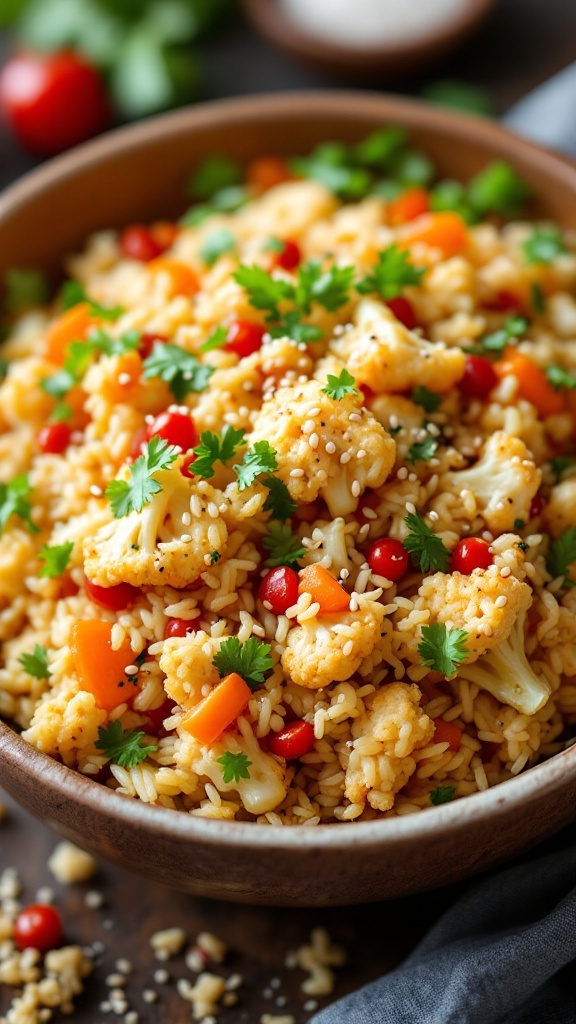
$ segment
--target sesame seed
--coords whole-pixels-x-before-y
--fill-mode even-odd
[[[483,531],[481,535],[483,539],[490,543],[494,540],[493,534],[490,531],[487,530]]]
[[[226,512],[228,508],[227,504],[224,501],[223,503],[219,505],[219,510],[222,514]]]
[[[291,478],[300,478],[304,476],[304,470],[300,468],[296,468],[291,470],[289,474]]]
[[[318,1006],[317,1000],[313,999],[308,999],[304,1004],[304,1010],[307,1012],[312,1012],[316,1010]]]
[[[185,526],[189,526],[191,523],[191,515],[189,512],[185,512],[182,516],[182,524]]]
[[[309,444],[312,449],[316,449],[319,444],[319,436],[317,432],[315,432],[310,435],[309,440]]]
[[[498,510],[503,510],[505,507],[505,503],[502,501],[498,501],[496,504],[495,508]]]
[[[310,434],[314,432],[316,425],[314,419],[307,419],[301,427],[302,433],[306,434]]]
[[[317,471],[317,476],[318,480],[323,481],[327,480],[327,474],[325,470],[321,469]]]
[[[336,451],[336,445],[331,441],[326,443],[325,448],[326,453],[330,454],[334,454]]]
[[[121,988],[125,985],[126,981],[124,975],[119,973],[112,973],[106,977],[105,984],[110,988],[116,989]]]
[[[511,573],[511,568],[508,566],[503,566],[500,570],[500,576],[503,578],[507,578]]]
[[[86,906],[90,909],[98,909],[102,907],[104,900],[102,893],[95,890],[90,890],[85,894],[84,901]]]
[[[313,418],[319,415],[321,410],[317,407],[311,409],[308,414],[310,418]]]
[[[410,472],[408,478],[409,482],[416,482],[418,478],[416,474],[412,472]]]
[[[169,980],[169,974],[167,970],[163,969],[158,969],[153,973],[154,981],[158,984],[166,984]]]
[[[400,467],[397,473],[397,477],[399,480],[403,480],[407,479],[408,475],[408,470],[407,468],[403,466],[404,467]]]
[[[526,538],[526,542],[529,547],[537,547],[541,543],[543,538],[541,534],[534,534]]]
[[[124,372],[119,374],[118,381],[120,385],[126,385],[130,383],[132,378],[130,374]]]
[[[429,519],[434,522],[438,521],[439,519],[439,515],[436,511],[432,510],[428,513],[428,515]]]
[[[355,595],[352,595],[352,596],[349,603],[349,610],[353,612],[359,611],[358,610],[359,606]]]
[[[395,429],[397,429],[399,425],[398,417],[394,414],[392,414],[389,419],[389,424],[390,428]]]
[[[124,1024],[138,1024],[139,1020],[139,1014],[135,1011],[129,1011],[124,1018]]]
[[[340,457],[340,464],[344,465],[348,463],[351,459],[351,455],[350,452],[346,451]]]
[[[367,453],[365,449],[359,449],[356,454],[357,459],[361,459],[365,457]]]
[[[157,994],[154,990],[150,989],[144,989],[142,993],[142,998],[145,1004],[151,1004],[156,1002],[158,998]]]
[[[342,335],[344,332],[344,326],[340,324],[339,324],[334,327],[334,336],[338,337]]]
[[[192,540],[192,536],[191,535],[187,533],[183,533],[180,538],[182,542],[186,543],[191,541]]]
[[[90,486],[89,490],[92,495],[97,497],[102,495],[103,491],[102,492],[102,488],[97,485],[94,484]]]
[[[356,412],[354,412],[349,415],[349,421],[354,422],[362,422],[362,418],[360,414]]]
[[[359,497],[361,490],[361,486],[358,480],[353,480],[351,488],[351,492],[354,497]]]
[[[344,645],[342,649],[342,653],[345,657],[349,656],[352,652],[354,644],[352,640],[348,640]]]
[[[125,670],[124,670],[126,675],[137,675],[139,670],[138,666],[134,664],[129,664],[131,665],[126,666]]]
[[[496,607],[501,608],[505,607],[508,601],[508,599],[505,595],[501,595],[496,599],[495,604]]]
[[[121,958],[116,961],[115,966],[117,971],[124,975],[128,975],[132,972],[133,968],[132,962],[125,958]]]
[[[347,568],[343,568],[340,573],[340,578],[344,580],[348,579],[350,572]]]

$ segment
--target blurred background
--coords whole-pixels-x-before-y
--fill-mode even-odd
[[[528,91],[576,58],[576,3],[567,0],[245,0],[0,0],[0,187],[42,159],[108,127],[190,103],[247,93],[309,88],[365,88],[394,91],[498,117]]]

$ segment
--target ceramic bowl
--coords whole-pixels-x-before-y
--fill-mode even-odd
[[[281,828],[236,822],[212,821],[146,805],[115,794],[28,746],[7,724],[0,724],[0,783],[28,810],[59,833],[99,856],[180,889],[197,894],[253,903],[305,905],[342,904],[390,898],[450,883],[508,859],[550,835],[574,817],[576,808],[576,746],[491,790],[407,817],[305,828]],[[354,143],[384,124],[402,124],[438,164],[442,174],[466,178],[494,157],[511,161],[539,196],[535,210],[576,228],[576,168],[564,160],[520,140],[495,125],[403,100],[363,94],[313,93],[225,101],[183,111],[112,133],[56,160],[25,177],[0,197],[0,276],[9,266],[39,266],[57,274],[63,255],[75,250],[92,230],[178,214],[185,208],[184,183],[192,167],[205,156],[218,151],[243,160],[264,153],[305,153],[317,142],[336,139]]]

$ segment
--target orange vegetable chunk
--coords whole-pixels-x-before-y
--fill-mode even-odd
[[[412,221],[421,216],[429,212],[430,206],[429,194],[424,189],[417,187],[413,187],[403,192],[388,205],[388,220],[391,225],[400,225]]]
[[[190,296],[196,293],[199,289],[199,283],[198,278],[194,270],[184,263],[178,260],[167,257],[161,256],[148,263],[148,267],[151,272],[155,274],[163,273],[168,276],[170,283],[170,290],[171,296],[179,295]]]
[[[419,243],[424,244],[432,248],[440,250],[444,257],[450,257],[461,254],[466,250],[468,243],[468,235],[465,223],[457,213],[450,211],[444,211],[433,213],[427,213],[418,217],[401,228],[398,239],[399,247],[407,248]]]
[[[549,416],[564,412],[566,408],[566,401],[564,396],[553,388],[542,369],[535,364],[530,358],[512,348],[507,348],[504,353],[503,358],[492,365],[499,379],[509,375],[515,376],[518,381],[518,395],[533,404],[537,410],[540,418],[544,419]]]
[[[299,594],[310,593],[314,602],[318,602],[320,606],[320,612],[324,614],[333,614],[349,610],[350,596],[331,574],[323,567],[315,563],[306,567],[300,571]]]
[[[255,159],[248,165],[246,173],[246,183],[252,186],[259,191],[265,191],[288,180],[292,177],[289,169],[285,161],[278,157],[270,156],[264,156]]]
[[[72,341],[84,339],[90,329],[97,321],[90,315],[88,303],[82,302],[65,311],[52,323],[47,332],[45,342],[45,357],[50,361],[57,364],[63,364],[68,346]]]
[[[440,718],[435,720],[434,725],[434,742],[439,743],[447,742],[451,751],[456,752],[460,749],[462,738],[462,730],[452,723]]]
[[[209,694],[185,715],[182,721],[182,727],[201,743],[207,746],[211,745],[233,721],[235,721],[246,707],[253,693],[247,683],[236,673],[231,673],[225,677]]]
[[[82,688],[93,694],[99,707],[107,711],[111,711],[137,693],[138,688],[125,673],[126,667],[134,662],[134,655],[127,639],[118,650],[112,650],[111,641],[112,623],[96,620],[76,621],[72,630],[71,649]]]

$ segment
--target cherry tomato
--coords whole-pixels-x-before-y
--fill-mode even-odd
[[[159,221],[152,224],[150,228],[150,232],[153,238],[158,244],[164,252],[173,245],[180,233],[180,229],[178,225],[170,221]]]
[[[199,443],[199,436],[193,419],[189,414],[173,411],[167,411],[158,415],[148,429],[148,437],[158,436],[166,440],[169,444],[178,446],[185,452],[189,451]]]
[[[442,743],[447,742],[451,751],[456,752],[460,749],[462,738],[462,730],[452,723],[439,718],[434,721],[434,742]]]
[[[142,360],[144,360],[150,356],[156,343],[166,344],[168,340],[165,336],[151,333],[143,333],[140,338],[137,350]]]
[[[251,355],[258,351],[262,346],[262,342],[266,329],[261,325],[247,321],[235,321],[229,328],[225,347],[227,351],[235,353],[240,359]]]
[[[60,454],[64,452],[70,443],[71,435],[71,429],[68,423],[62,422],[47,423],[38,433],[37,438],[39,448],[43,453]]]
[[[8,60],[0,74],[0,102],[14,135],[31,152],[40,156],[54,155],[93,136],[105,128],[109,119],[109,105],[103,81],[97,70],[85,60],[72,52],[63,51],[50,54],[19,53]]]
[[[166,624],[164,632],[164,639],[167,639],[171,637],[184,637],[193,633],[196,631],[194,626],[193,621],[179,618],[169,618]]]
[[[280,267],[287,271],[293,270],[301,263],[301,253],[299,245],[294,241],[290,239],[286,239],[282,241],[283,247],[281,251],[272,253],[272,266]]]
[[[386,305],[392,311],[394,315],[407,329],[412,330],[418,326],[418,322],[412,305],[408,299],[400,295],[387,301]]]
[[[32,904],[22,909],[15,921],[14,930],[14,939],[18,948],[22,951],[28,948],[33,948],[43,952],[51,950],[59,946],[62,939],[62,923],[58,911],[50,905]]]
[[[170,699],[166,699],[160,707],[145,712],[146,716],[150,723],[151,728],[154,734],[161,737],[167,735],[167,733],[163,726],[163,722],[171,716],[176,706],[175,702]]]
[[[546,500],[542,494],[538,492],[532,499],[529,512],[529,519],[531,520],[541,515],[546,505]]]
[[[359,389],[363,395],[365,404],[374,396],[375,392],[366,384],[360,384]]]
[[[122,610],[130,606],[136,599],[139,592],[137,588],[127,583],[121,583],[117,585],[109,587],[101,587],[86,576],[85,583],[85,591],[90,600],[104,608],[116,611]]]
[[[400,541],[392,538],[381,538],[370,545],[367,551],[367,560],[372,572],[391,581],[397,581],[407,572],[409,564],[409,554]]]
[[[266,602],[271,606],[270,610],[276,615],[284,614],[288,608],[295,604],[298,599],[298,586],[299,582],[297,573],[291,568],[286,566],[281,566],[270,570],[262,580],[259,590],[259,596],[262,602]]]
[[[259,192],[267,190],[290,179],[290,171],[286,161],[278,157],[272,156],[265,156],[254,159],[248,166],[246,176],[246,184],[253,187]]]
[[[500,311],[509,311],[520,308],[523,302],[518,295],[507,290],[502,289],[498,291],[494,297],[484,302],[484,306],[489,309]]]
[[[482,356],[468,355],[466,361],[464,375],[459,384],[461,391],[470,397],[485,398],[499,381],[490,361]]]
[[[272,753],[288,760],[296,759],[307,753],[314,744],[314,730],[312,725],[302,720],[295,720],[278,732],[269,736],[269,748]]]
[[[142,262],[148,262],[160,256],[164,250],[147,227],[140,225],[133,225],[126,228],[122,233],[120,237],[120,246],[121,252],[124,257]]]
[[[486,569],[493,564],[493,558],[489,548],[490,546],[488,542],[481,538],[475,537],[470,537],[459,541],[452,555],[451,565],[453,571],[466,575],[470,575],[475,569]]]

